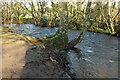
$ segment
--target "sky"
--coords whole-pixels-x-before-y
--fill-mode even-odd
[[[55,1],[64,2],[69,2],[70,1],[75,2],[79,1],[80,2],[84,0],[32,0],[35,2],[38,1],[43,1],[48,2],[53,1],[57,2]],[[89,0],[90,1],[98,2],[102,2],[115,1],[120,1],[120,0]],[[30,0],[16,0],[18,1],[23,1],[21,2],[28,1],[32,1]],[[0,0],[0,2],[5,1],[12,1],[10,0]],[[88,0],[85,0],[87,3]],[[15,1],[15,0],[11,0],[14,1]]]
[[[85,1],[83,0],[32,0],[34,3],[36,3],[37,1],[41,1],[45,2],[43,1],[48,2],[47,5],[49,7],[51,7],[51,1],[55,2],[59,1],[63,1],[61,2],[65,1],[69,2],[70,1],[75,2],[79,1],[80,2]],[[113,1],[117,2],[116,5],[117,8],[118,6],[118,1],[120,1],[120,0],[89,0],[90,1],[105,2],[109,2],[108,1],[112,2]],[[8,2],[12,1],[15,2],[16,0],[0,0],[0,2],[7,1]],[[31,0],[17,0],[17,1],[26,2],[24,1],[30,2]],[[87,3],[88,0],[85,0]],[[120,4],[119,7],[120,9]],[[26,5],[28,5],[27,3]],[[83,5],[84,7],[84,4]]]

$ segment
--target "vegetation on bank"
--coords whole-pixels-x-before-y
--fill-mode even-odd
[[[5,2],[2,5],[2,23],[4,24],[3,29],[3,34],[2,38],[7,36],[9,38],[8,39],[3,41],[7,43],[5,44],[12,43],[12,41],[7,41],[12,38],[15,40],[24,40],[33,45],[30,49],[30,53],[37,54],[41,57],[36,57],[45,60],[50,60],[53,62],[58,63],[63,66],[63,69],[69,74],[71,78],[74,78],[74,74],[72,77],[71,75],[69,67],[65,64],[68,64],[67,60],[63,58],[65,58],[67,53],[69,49],[75,49],[74,45],[76,45],[82,41],[87,30],[94,32],[98,32],[110,34],[111,35],[120,36],[120,27],[119,29],[120,23],[120,9],[115,6],[116,3],[112,3],[111,6],[109,1],[105,4],[98,2],[97,1],[96,3],[87,1],[89,2],[73,2],[75,3],[67,2],[59,2],[57,3],[51,2],[51,7],[46,7],[47,3],[43,2],[37,2],[36,7],[34,2],[27,2],[29,6],[30,7],[26,6],[26,3],[20,2],[13,2],[9,3]],[[33,24],[44,27],[59,27],[58,31],[53,35],[49,36],[39,37],[33,37],[21,34],[22,33],[16,33],[12,26],[13,23],[22,24]],[[75,39],[70,40],[68,36],[68,29],[81,30],[79,35],[77,36],[79,37],[71,36]],[[83,48],[87,47],[85,50],[89,53],[93,53],[96,51],[91,51],[88,49],[87,51],[87,48],[96,47],[100,48],[99,47],[101,46],[97,43],[93,43],[94,42],[95,40],[91,42],[93,44],[97,44],[98,45],[90,46],[91,44],[86,45],[85,43],[85,47],[82,43]],[[31,59],[35,59],[33,55],[27,58]],[[108,59],[107,63],[112,62],[114,62],[110,59]],[[11,24],[11,30],[7,25],[7,24]],[[76,52],[74,53],[79,52],[80,54],[79,58],[82,54],[79,51],[74,51]],[[83,59],[81,58],[84,62],[85,60],[85,56],[83,56]],[[117,49],[113,47],[117,45],[115,45],[111,48],[114,48],[114,52]],[[21,45],[21,41],[20,41],[16,43]],[[90,39],[86,39],[88,42],[92,40]],[[86,69],[83,65],[83,70]],[[26,55],[31,55],[29,53],[27,54],[27,52]],[[108,38],[104,40],[108,40],[110,38]],[[101,54],[103,58],[103,56],[105,54]],[[25,58],[27,62],[26,56],[25,57]],[[34,63],[37,64],[41,64],[39,63]],[[87,70],[88,74],[90,73]],[[38,62],[41,60],[37,60]],[[42,61],[42,63],[46,63],[44,62]],[[99,42],[99,40],[96,41]],[[16,44],[12,44],[15,45],[17,45]],[[14,48],[11,46],[10,46],[10,47]],[[37,67],[34,65],[33,65],[33,66]],[[28,67],[25,68],[28,69]]]
[[[96,32],[100,32],[107,33],[113,35],[117,35],[118,36],[120,29],[116,29],[120,25],[119,22],[119,12],[120,10],[114,6],[107,6],[110,4],[94,3],[88,1],[87,3],[83,2],[83,3],[72,3],[66,2],[52,3],[52,7],[49,9],[47,9],[51,11],[47,11],[43,1],[42,3],[38,2],[37,3],[37,7],[39,8],[35,8],[35,6],[33,2],[27,3],[29,4],[31,9],[27,8],[25,4],[26,3],[21,2],[11,3],[9,6],[7,2],[3,3],[2,11],[4,27],[3,28],[4,31],[8,32],[8,31],[16,33],[13,29],[11,25],[11,29],[8,28],[7,24],[11,24],[16,23],[23,24],[27,23],[27,20],[31,25],[31,23],[37,25],[44,27],[50,26],[48,27],[54,27],[59,26],[59,28],[57,32],[54,35],[50,36],[44,36],[43,38],[39,37],[32,37],[23,35],[19,33],[17,33],[20,36],[22,36],[22,40],[23,39],[29,43],[35,44],[37,46],[32,48],[33,49],[37,47],[37,48],[39,51],[37,54],[45,53],[45,55],[50,55],[46,57],[52,61],[52,62],[56,61],[60,62],[62,61],[62,64],[59,64],[66,68],[67,67],[62,60],[63,57],[60,57],[65,54],[66,54],[66,51],[70,49],[74,49],[74,46],[81,42],[83,39],[85,34],[88,29],[91,31]],[[76,37],[71,41],[69,42],[68,32],[68,28],[76,30],[81,30],[81,32],[78,37]],[[115,17],[112,17],[111,19],[111,15],[113,16],[115,16],[109,12],[113,11],[111,12],[116,11]],[[30,22],[26,17],[28,14],[29,16]],[[83,8],[81,8],[84,3],[86,4],[85,5]],[[77,5],[77,8],[75,8],[75,5]],[[96,4],[94,7],[92,6],[95,4]],[[56,6],[55,5],[58,5],[58,7]],[[117,26],[117,27],[114,26],[118,25]],[[14,8],[13,6],[14,4]],[[98,13],[97,11],[98,9]]]
[[[59,5],[60,5],[59,9],[59,13],[58,13],[60,17],[59,26],[59,28],[57,32],[55,32],[57,33],[51,36],[45,36],[44,38],[36,37],[31,39],[35,39],[33,40],[37,41],[37,43],[41,43],[41,41],[42,41],[46,49],[50,49],[53,50],[57,49],[61,50],[71,48],[75,46],[76,44],[81,42],[85,34],[85,33],[87,30],[89,26],[88,27],[89,18],[90,8],[91,6],[91,2],[88,2],[87,7],[86,5],[85,18],[83,26],[83,29],[82,29],[80,34],[78,38],[75,38],[74,40],[69,43],[68,40],[68,30],[69,26],[68,19],[68,11],[67,4],[69,3],[65,2],[60,2]],[[12,20],[14,19],[10,18],[11,24],[11,29],[9,30],[9,28],[7,26],[6,19],[8,18],[4,17],[4,27],[8,28],[8,32],[9,31],[15,32],[14,31],[12,25]],[[20,16],[17,16],[19,21],[20,24]],[[30,2],[32,3],[28,3],[31,4],[33,5],[33,2]],[[33,10],[32,12],[34,12]],[[34,20],[36,20],[35,18]]]
[[[89,30],[93,32],[101,32],[113,35],[119,36],[119,29],[114,29],[116,28],[115,25],[118,25],[117,28],[119,25],[119,14],[120,10],[118,7],[117,9],[114,1],[111,5],[111,2],[108,2],[105,4],[99,2],[93,3],[95,2],[90,2],[88,1],[87,3],[83,1],[84,2],[56,2],[58,3],[51,2],[51,7],[46,5],[48,4],[45,2],[38,2],[36,3],[37,5],[32,1],[31,2],[27,2],[29,6],[30,7],[26,6],[26,3],[22,2],[14,2],[16,3],[10,2],[11,3],[4,2],[2,8],[2,14],[4,26],[5,27],[7,28],[8,28],[8,31],[14,32],[12,25],[15,20],[16,22],[14,23],[24,24],[24,22],[26,22],[27,17],[32,20],[31,22],[28,20],[29,24],[30,23],[44,27],[50,26],[48,27],[54,27],[59,26],[59,28],[55,35],[50,36],[46,36],[42,38],[40,37],[36,37],[28,39],[26,35],[25,37],[27,40],[27,41],[37,44],[35,43],[41,44],[41,42],[43,43],[46,49],[56,50],[57,49],[61,50],[73,48],[76,45],[82,41],[87,30]],[[78,37],[74,39],[70,42],[68,40],[68,28],[77,30],[81,30],[81,32]],[[7,24],[11,24],[11,30],[7,27]],[[26,21],[24,21],[25,19]],[[116,13],[113,13],[114,12]]]
[[[51,6],[46,6],[49,4],[46,2],[36,2],[36,4],[31,0],[31,2],[17,2],[19,1],[14,2],[10,2],[10,3],[5,2],[1,5],[3,6],[1,11],[2,13],[2,21],[5,25],[11,23],[28,24],[33,24],[38,25],[44,27],[59,27],[60,23],[60,16],[59,12],[60,6],[59,2],[53,3],[55,2],[51,2]],[[120,14],[120,10],[119,6],[120,2],[116,3],[117,2],[109,2],[105,3],[99,2],[94,2],[96,3],[92,3],[92,7],[91,8],[89,20],[88,26],[92,26],[89,29],[89,31],[96,32],[101,32],[106,33],[117,36],[120,36]],[[85,17],[85,12],[86,2],[67,2],[67,9],[65,13],[67,16],[67,22],[70,29],[78,30],[82,30],[83,28]],[[25,5],[28,4],[28,6]]]

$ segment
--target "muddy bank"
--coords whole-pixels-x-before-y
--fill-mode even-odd
[[[47,57],[45,53],[45,55],[36,54],[40,51],[39,50],[35,50],[33,49],[32,51],[31,46],[32,45],[30,45],[22,39],[22,36],[12,33],[8,32],[2,32],[1,36],[2,40],[2,76],[3,80],[5,78],[54,78],[52,77],[57,78],[70,78],[68,74],[56,63],[52,62],[49,60],[49,56],[47,54]]]
[[[25,62],[26,62],[24,67],[23,68],[22,72],[21,70],[21,74],[20,78],[70,78],[70,77],[62,68],[58,63],[50,60],[50,54],[46,53],[47,54],[43,53],[45,54],[41,53],[43,52],[39,53],[40,50],[38,49],[33,49],[29,48],[26,53],[25,58]]]

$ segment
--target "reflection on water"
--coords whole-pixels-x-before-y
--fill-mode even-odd
[[[70,63],[69,66],[71,68],[71,72],[76,74],[77,77],[82,78],[117,78],[118,76],[118,43],[119,38],[104,34],[96,33],[86,32],[86,34],[82,42],[78,44],[75,47],[77,48],[74,50],[69,50],[68,55],[68,57],[67,57]],[[32,24],[25,24],[20,26],[15,24],[13,25],[17,27],[14,27],[14,28],[17,32],[25,34],[31,36],[37,36],[35,37],[50,35],[56,34],[55,33],[58,29],[59,28],[54,28],[44,27],[42,28],[38,26],[36,26]],[[73,40],[74,38],[79,36],[80,32],[81,31],[68,30],[68,33],[69,41]]]

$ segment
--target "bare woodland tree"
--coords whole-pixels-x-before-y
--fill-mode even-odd
[[[68,42],[68,33],[67,32],[68,28],[67,24],[68,26],[67,21],[67,15],[66,17],[65,13],[67,10],[67,3],[64,2],[63,4],[61,1],[60,6],[61,6],[60,9],[60,13],[59,11],[60,17],[60,27],[56,34],[51,38],[48,38],[45,43],[45,46],[49,48],[51,48],[53,46],[55,48],[59,47],[57,48],[61,49],[65,49],[70,48],[75,46],[76,44],[81,42],[84,36],[86,31],[87,31],[88,27],[89,16],[91,4],[91,2],[88,2],[86,9],[85,18],[84,24],[84,28],[78,38],[76,38],[72,41],[69,43]]]

